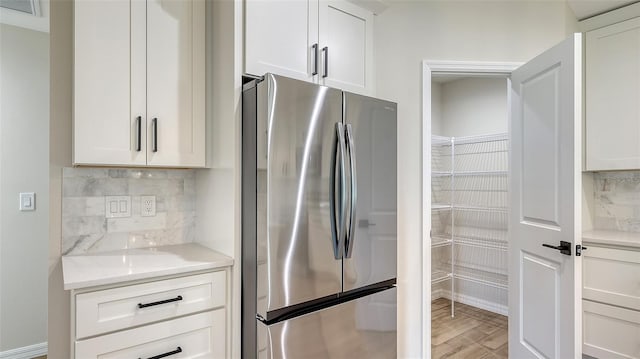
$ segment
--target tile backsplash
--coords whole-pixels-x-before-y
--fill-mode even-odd
[[[149,247],[193,242],[195,234],[195,170],[189,170],[78,168],[63,168],[63,198],[62,249],[63,255],[99,252],[119,249]],[[123,218],[106,218],[105,196],[130,196],[131,200],[130,208],[131,216]],[[141,196],[156,196],[156,215],[147,217],[141,216]]]
[[[594,190],[595,200],[594,227],[599,229],[625,231],[628,232],[640,232],[640,171],[625,171],[623,172],[604,172],[594,173]]]

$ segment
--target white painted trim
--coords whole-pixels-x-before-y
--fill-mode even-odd
[[[39,356],[47,355],[48,349],[48,345],[47,341],[42,343],[34,344],[32,345],[14,349],[8,351],[0,352],[0,359],[30,359]]]
[[[423,357],[430,358],[431,350],[431,240],[430,236],[431,226],[431,131],[431,80],[432,74],[427,61],[423,61],[423,80],[422,93],[423,97],[422,106],[422,185],[422,277],[423,281],[422,290],[422,351]]]
[[[428,68],[431,73],[448,74],[473,75],[482,76],[489,76],[502,75],[506,76],[510,75],[512,71],[516,69],[524,63],[510,62],[480,62],[458,61],[453,61],[425,60],[423,62],[423,66]]]
[[[508,78],[512,72],[523,64],[514,62],[482,62],[460,61],[423,60],[422,65],[422,163],[422,242],[423,246],[422,255],[422,276],[423,280],[422,291],[422,336],[423,340],[422,351],[424,357],[429,357],[431,352],[431,300],[432,296],[431,275],[431,240],[430,236],[431,226],[431,114],[431,83],[433,74],[450,74],[480,76],[503,76]],[[481,304],[474,304],[484,309],[490,307]],[[464,300],[468,299],[456,296],[456,300]]]
[[[578,24],[578,28],[583,32],[590,31],[640,16],[640,1],[627,6],[582,20]]]

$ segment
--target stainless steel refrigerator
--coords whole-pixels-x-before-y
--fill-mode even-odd
[[[396,358],[396,264],[397,242],[396,217],[397,165],[396,104],[327,87],[266,73],[263,78],[249,82],[243,87],[242,161],[242,357],[250,358]]]

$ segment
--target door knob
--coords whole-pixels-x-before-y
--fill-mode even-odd
[[[544,247],[555,249],[558,250],[563,254],[571,256],[571,242],[561,241],[559,246],[555,246],[548,244],[542,244],[543,248]]]

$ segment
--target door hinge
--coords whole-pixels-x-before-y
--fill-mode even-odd
[[[576,256],[581,256],[583,250],[587,250],[587,247],[584,247],[579,244],[577,245],[576,246]]]

